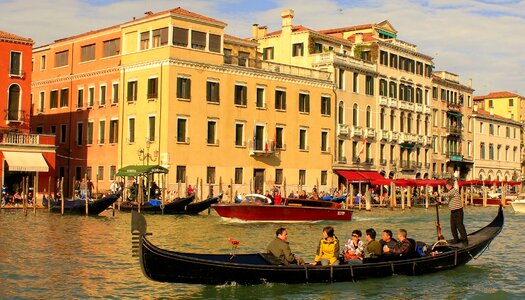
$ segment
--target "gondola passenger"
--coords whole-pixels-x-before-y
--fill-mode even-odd
[[[362,263],[362,256],[364,249],[364,243],[360,239],[362,236],[362,232],[359,230],[353,230],[352,234],[352,238],[348,240],[344,248],[343,252],[344,256],[344,260],[349,263]]]
[[[380,257],[382,253],[381,245],[379,242],[375,240],[376,236],[376,231],[372,228],[370,228],[365,231],[366,235],[365,237],[367,242],[365,243],[364,250],[363,258],[366,259],[375,259]]]
[[[311,264],[316,265],[320,263],[322,265],[338,265],[339,263],[338,256],[339,258],[340,248],[339,241],[334,233],[334,229],[330,226],[323,227],[323,238],[320,240],[314,260]]]
[[[286,265],[295,264],[300,264],[300,265],[304,264],[304,260],[301,258],[295,256],[291,251],[287,238],[288,234],[285,228],[280,227],[276,231],[276,238],[269,243],[267,247],[267,253],[272,255],[278,262],[280,264]]]
[[[391,253],[397,255],[401,255],[401,256],[409,254],[413,248],[410,242],[407,237],[407,231],[404,229],[400,229],[397,234],[397,235],[399,242],[395,245],[392,247],[386,246],[383,248],[383,252],[387,253]]]

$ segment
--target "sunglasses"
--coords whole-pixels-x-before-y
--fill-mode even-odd
[[[352,237],[360,237],[358,235],[354,234],[353,233]]]

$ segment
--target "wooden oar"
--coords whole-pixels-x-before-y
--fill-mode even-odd
[[[444,239],[446,238],[442,235],[440,222],[439,219],[439,204],[437,201],[435,205],[436,209],[436,225],[438,241],[446,240]]]

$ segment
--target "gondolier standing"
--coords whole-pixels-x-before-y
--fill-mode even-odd
[[[446,199],[451,213],[450,218],[450,222],[451,230],[453,237],[453,243],[457,243],[461,242],[468,245],[468,241],[467,234],[465,227],[463,223],[464,215],[463,208],[460,196],[458,189],[454,187],[454,179],[449,179],[446,183],[447,192],[441,194],[441,198],[442,197]],[[459,240],[458,234],[458,230],[461,237]]]

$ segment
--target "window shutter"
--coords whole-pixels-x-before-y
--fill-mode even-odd
[[[214,52],[220,53],[221,45],[221,36],[219,35],[210,34],[209,37],[209,51]]]
[[[173,43],[174,45],[187,47],[188,43],[188,29],[187,29],[175,27],[173,29]]]
[[[160,31],[160,44],[162,45],[166,45],[168,42],[168,29],[167,27],[165,28],[161,28]]]

